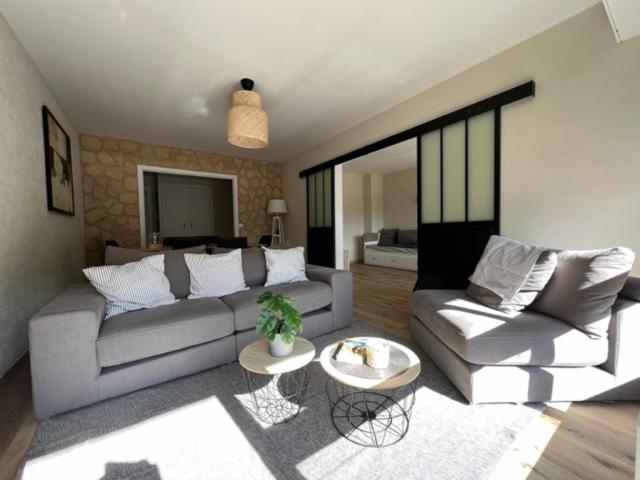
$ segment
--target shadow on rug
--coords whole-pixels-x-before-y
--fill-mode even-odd
[[[310,379],[304,404],[299,416],[289,423],[274,426],[260,422],[252,413],[249,394],[239,364],[234,363],[126,395],[61,415],[40,423],[17,478],[25,480],[54,478],[118,480],[147,479],[291,479],[299,480],[368,478],[439,479],[488,479],[503,454],[507,453],[519,432],[541,413],[539,405],[470,405],[412,341],[394,338],[386,333],[356,322],[351,327],[314,339],[318,355],[324,346],[347,336],[373,335],[391,338],[412,348],[422,359],[422,372],[417,381],[415,404],[408,433],[398,444],[381,449],[361,447],[343,438],[333,427],[325,392],[326,376],[316,360],[310,367]]]

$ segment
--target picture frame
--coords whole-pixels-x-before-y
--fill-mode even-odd
[[[66,132],[45,104],[42,107],[46,185],[47,191],[47,204],[48,210],[71,216],[75,215],[75,207],[72,160],[70,138]]]

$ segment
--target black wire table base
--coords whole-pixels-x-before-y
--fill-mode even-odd
[[[244,369],[243,370],[249,392],[251,396],[255,415],[264,422],[274,424],[286,423],[294,419],[298,414],[301,408],[309,379],[308,369],[304,367],[294,371],[275,375],[256,374]]]
[[[364,390],[348,386],[329,378],[326,388],[331,408],[331,417],[336,430],[344,437],[354,443],[362,446],[379,448],[392,445],[403,439],[409,428],[410,418],[415,400],[415,381],[395,389],[383,390]]]

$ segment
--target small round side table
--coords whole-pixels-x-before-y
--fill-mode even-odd
[[[327,383],[327,395],[331,404],[331,417],[336,430],[344,437],[356,444],[369,447],[384,447],[399,442],[407,433],[411,414],[415,400],[415,382],[421,370],[420,360],[412,350],[398,343],[390,341],[390,367],[383,369],[376,369],[363,365],[354,365],[333,359],[338,342],[328,346],[322,351],[320,359],[322,368],[330,377]]]
[[[242,367],[256,416],[262,421],[273,424],[285,423],[295,418],[299,413],[304,397],[309,378],[307,367],[315,357],[316,350],[313,344],[307,340],[296,337],[293,352],[285,357],[275,357],[270,355],[268,341],[264,339],[257,340],[244,348],[240,353],[239,362]]]

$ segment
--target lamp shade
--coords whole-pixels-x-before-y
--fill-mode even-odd
[[[233,93],[232,106],[228,112],[228,128],[227,135],[229,143],[239,147],[254,149],[265,148],[268,144],[268,118],[267,114],[263,109],[260,95],[256,92],[248,90],[239,90]]]
[[[281,214],[286,214],[288,210],[287,209],[287,205],[285,199],[270,199],[268,203],[267,212],[268,214],[272,214],[276,215]]]

